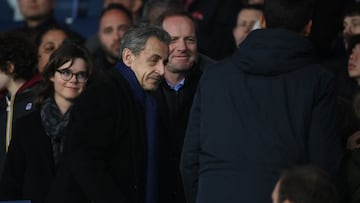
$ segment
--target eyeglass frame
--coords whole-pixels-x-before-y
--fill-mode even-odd
[[[70,81],[73,77],[75,74],[75,78],[77,82],[81,83],[85,83],[87,82],[89,78],[88,77],[88,73],[84,71],[82,71],[75,73],[72,72],[68,69],[61,69],[59,70],[60,69],[56,70],[60,75],[61,79],[65,81]],[[71,75],[69,79],[63,78],[67,76],[63,75],[66,73],[70,73]],[[86,76],[86,78],[82,77],[82,78],[84,78],[79,80],[79,75],[83,75],[81,74],[85,74],[82,76]],[[83,80],[85,81],[80,81]]]

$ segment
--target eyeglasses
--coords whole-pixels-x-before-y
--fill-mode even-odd
[[[83,72],[74,73],[72,72],[68,69],[64,69],[60,70],[56,70],[56,72],[60,73],[60,77],[65,81],[70,81],[75,74],[76,80],[80,83],[85,83],[88,79],[88,75],[87,73],[82,71]]]

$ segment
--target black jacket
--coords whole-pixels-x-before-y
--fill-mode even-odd
[[[146,144],[144,116],[134,99],[133,95],[127,82],[117,70],[113,69],[96,83],[88,87],[80,96],[73,108],[72,117],[69,123],[69,133],[65,142],[63,156],[64,157],[63,164],[59,166],[56,179],[48,197],[47,202],[52,203],[72,203],[91,202],[102,203],[121,202],[132,203],[143,202],[144,196],[144,184],[146,160]]]
[[[181,172],[188,203],[193,203],[197,197],[197,203],[210,202],[234,202],[260,203],[271,202],[271,193],[278,178],[283,170],[295,165],[310,163],[320,166],[334,176],[338,173],[342,152],[340,140],[336,133],[335,117],[336,107],[336,100],[332,75],[314,61],[311,52],[311,46],[309,41],[298,34],[282,29],[265,29],[253,31],[241,45],[235,54],[229,59],[205,71],[201,80],[192,107],[181,160]]]
[[[180,157],[189,115],[192,103],[202,71],[208,66],[215,63],[215,61],[199,53],[199,58],[187,74],[185,78],[184,85],[177,91],[171,89],[164,78],[157,91],[153,92],[156,99],[159,112],[159,126],[160,130],[159,145],[160,164],[159,169],[159,195],[161,203],[165,203],[169,202],[176,203],[183,203],[185,200],[179,169]]]
[[[15,126],[13,135],[7,156],[1,182],[0,183],[0,200],[19,200],[21,199],[30,200],[34,203],[43,203],[55,175],[55,168],[53,156],[52,145],[50,139],[47,135],[42,125],[40,111],[35,111],[23,117],[18,120]]]

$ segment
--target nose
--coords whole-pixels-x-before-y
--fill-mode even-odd
[[[348,25],[344,27],[343,34],[346,35],[351,35],[352,33],[351,26]]]
[[[78,79],[76,74],[73,74],[71,78],[68,82],[74,83],[78,83]]]
[[[164,76],[165,72],[165,67],[164,63],[159,63],[159,64],[156,69],[156,73],[160,75],[160,76]]]
[[[180,39],[177,43],[177,45],[176,49],[179,51],[185,51],[187,48],[186,42],[182,39],[181,41]]]

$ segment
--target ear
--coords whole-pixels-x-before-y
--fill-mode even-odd
[[[308,20],[310,21],[305,25],[304,30],[303,32],[304,36],[309,36],[311,32],[312,24],[312,20]]]
[[[10,75],[11,74],[15,71],[15,67],[13,63],[8,62],[7,65],[7,71]]]
[[[125,48],[122,53],[122,59],[125,65],[129,67],[131,67],[133,61],[134,55],[130,49],[126,48]]]
[[[263,14],[260,18],[260,26],[262,29],[266,28],[266,21],[264,16]]]

